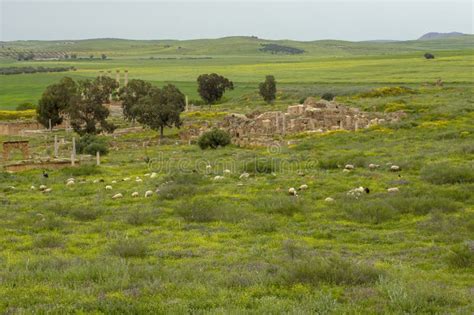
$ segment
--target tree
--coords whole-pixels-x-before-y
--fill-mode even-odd
[[[71,59],[77,59],[77,54],[71,54],[70,58],[71,56]]]
[[[275,79],[273,75],[267,75],[265,81],[259,84],[259,92],[260,94],[267,103],[271,103],[275,100],[276,96],[276,83]]]
[[[75,81],[68,77],[64,77],[60,82],[47,87],[38,103],[37,114],[37,121],[47,128],[51,119],[51,128],[62,123],[63,119],[69,105],[75,102],[77,98],[77,85]]]
[[[435,56],[433,54],[429,53],[425,53],[424,56],[426,59],[435,59]]]
[[[221,99],[226,89],[233,90],[233,82],[222,76],[215,73],[210,74],[203,74],[199,76],[197,80],[198,84],[198,92],[202,99],[208,104],[212,104]]]
[[[332,101],[335,97],[335,95],[334,94],[330,92],[328,92],[324,93],[321,97],[321,99],[328,101]]]
[[[102,60],[106,60],[107,58],[108,57],[104,54],[102,54],[101,57]]]
[[[111,78],[103,76],[93,80],[87,80],[79,81],[78,86],[78,95],[80,95],[68,108],[68,113],[71,121],[71,125],[76,132],[81,135],[88,134],[97,134],[103,132],[113,132],[115,126],[106,120],[111,112],[102,104],[108,103],[110,97],[118,87],[118,83]]]
[[[214,129],[212,130],[207,132],[201,135],[198,140],[198,144],[200,148],[204,150],[205,149],[209,148],[216,149],[219,147],[224,147],[231,143],[231,138],[229,134],[225,131],[218,129]]]
[[[140,98],[133,109],[139,122],[151,128],[151,129],[160,131],[160,138],[163,138],[164,127],[168,127],[172,128],[174,126],[178,128],[181,126],[182,122],[180,118],[180,114],[185,108],[185,97],[183,93],[173,85],[169,84],[161,89],[154,87],[150,88],[149,93],[145,96]]]
[[[144,80],[133,79],[128,82],[127,86],[123,87],[119,90],[119,98],[122,102],[123,112],[125,118],[131,121],[135,120],[137,114],[134,107],[138,102],[141,98],[149,94],[152,87],[152,85]]]

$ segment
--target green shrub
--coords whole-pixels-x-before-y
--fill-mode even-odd
[[[62,170],[62,173],[66,174],[71,177],[84,176],[96,175],[101,173],[101,169],[95,165],[81,165],[77,167],[66,168]]]
[[[31,103],[21,103],[23,104],[19,104],[16,108],[16,111],[35,110],[37,109],[37,106]]]
[[[179,204],[175,212],[189,222],[210,222],[215,221],[234,222],[232,223],[238,222],[244,218],[246,214],[241,204],[233,204],[227,199],[211,197],[205,196],[207,197],[196,197],[189,201],[184,201]]]
[[[280,194],[278,195],[273,195],[263,196],[259,198],[254,201],[253,206],[259,211],[267,213],[279,214],[286,215],[290,216],[298,212],[305,211],[307,206],[301,198],[296,198],[292,196]]]
[[[100,216],[101,212],[100,210],[95,209],[75,208],[70,211],[71,216],[76,219],[80,221],[92,221],[96,219]]]
[[[328,101],[332,101],[335,97],[335,95],[333,93],[328,92],[324,93],[321,97],[321,99]]]
[[[61,247],[64,245],[61,237],[57,235],[39,235],[33,242],[33,246],[36,248],[56,248]]]
[[[82,154],[86,154],[95,155],[98,151],[101,155],[105,155],[108,153],[108,149],[107,142],[105,138],[94,135],[86,134],[80,138],[76,145],[77,152]]]
[[[204,150],[210,148],[215,149],[219,147],[224,147],[230,144],[231,140],[230,135],[226,132],[222,130],[217,129],[213,129],[213,130],[206,132],[199,137],[198,142],[199,147]]]
[[[360,93],[358,97],[366,98],[375,97],[379,97],[396,96],[406,94],[416,94],[416,91],[410,88],[397,86],[399,87],[384,87],[373,89],[367,92]]]
[[[143,241],[134,239],[126,239],[115,242],[110,248],[110,252],[115,255],[119,256],[123,258],[138,257],[145,257],[148,253],[148,247]]]
[[[467,244],[462,244],[452,247],[450,252],[447,258],[447,260],[450,266],[456,268],[470,268],[474,267],[474,244],[472,241],[471,244],[465,243]]]
[[[447,184],[451,184],[474,183],[474,169],[473,165],[454,165],[450,163],[442,162],[428,165],[421,170],[421,176],[424,180],[437,185]]]
[[[253,173],[259,173],[264,174],[262,173],[270,174],[276,172],[280,170],[280,163],[281,163],[279,159],[269,158],[256,158],[244,164],[242,171],[244,172]]]
[[[311,258],[307,260],[295,260],[285,266],[285,270],[282,277],[285,283],[290,284],[295,284],[299,283],[317,286],[322,284],[343,285],[358,285],[373,284],[379,279],[383,272],[367,263],[354,261],[335,256],[324,258]]]

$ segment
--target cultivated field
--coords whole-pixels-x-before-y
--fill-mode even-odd
[[[376,126],[355,132],[337,131],[321,134],[290,134],[281,147],[261,148],[229,147],[202,151],[198,146],[178,143],[178,129],[168,129],[162,144],[153,130],[108,137],[110,152],[98,167],[86,162],[79,167],[48,171],[50,178],[44,178],[40,170],[0,174],[0,312],[11,314],[36,313],[94,313],[119,314],[164,313],[372,314],[440,313],[469,314],[474,313],[474,158],[473,50],[468,47],[472,37],[439,41],[389,43],[283,42],[308,52],[290,56],[259,53],[254,39],[232,39],[235,45],[217,41],[133,43],[114,40],[85,42],[75,50],[80,55],[107,53],[111,60],[21,61],[0,58],[0,66],[75,66],[77,71],[0,76],[0,109],[14,109],[19,103],[36,101],[45,87],[66,75],[76,78],[93,77],[101,70],[129,69],[130,78],[146,79],[157,85],[172,81],[193,100],[198,100],[195,79],[200,73],[219,72],[234,81],[236,89],[226,94],[223,103],[184,114],[184,120],[219,120],[228,112],[248,113],[255,110],[282,109],[308,96],[318,97],[325,92],[334,92],[338,102],[370,111],[389,112],[403,109],[409,116],[397,124]],[[61,156],[70,155],[72,133],[59,131],[28,137],[33,155],[51,156],[53,135],[64,136],[68,142],[61,146]],[[268,74],[273,74],[278,82],[278,97],[275,105],[265,105],[257,95],[257,84]],[[362,93],[385,87],[408,86],[414,93]],[[54,49],[67,44],[26,42],[28,49]],[[370,194],[349,197],[347,192],[359,186],[370,187]],[[309,186],[296,197],[288,195],[288,187]],[[437,56],[433,61],[422,58],[427,48]],[[44,194],[37,189],[42,184],[53,190]],[[442,78],[444,86],[425,85]],[[74,176],[76,184],[66,187],[66,179]],[[354,164],[355,170],[343,172],[345,164]],[[390,165],[399,165],[401,172],[390,172]],[[145,199],[145,190],[160,191]],[[182,56],[208,57],[212,59],[186,59]],[[386,189],[397,187],[400,192],[390,193]],[[120,192],[124,199],[110,198]],[[381,165],[370,171],[370,163]],[[0,136],[2,141],[18,138]],[[239,178],[246,171],[250,178]],[[186,52],[176,52],[176,45]],[[130,197],[137,190],[139,198]]]

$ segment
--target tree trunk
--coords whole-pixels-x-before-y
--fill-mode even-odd
[[[163,136],[164,131],[164,127],[162,126],[160,126],[160,139],[163,139],[164,135]]]

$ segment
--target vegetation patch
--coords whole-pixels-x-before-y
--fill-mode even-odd
[[[293,47],[276,44],[261,44],[262,48],[260,48],[260,51],[264,52],[268,52],[272,54],[289,54],[287,55],[303,54],[305,51],[302,49],[297,48]]]
[[[439,185],[448,184],[453,184],[474,183],[474,166],[467,164],[458,165],[446,162],[441,162],[439,163],[435,163],[428,165],[421,170],[421,175],[423,179],[433,184]]]

